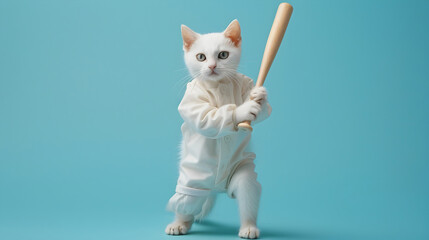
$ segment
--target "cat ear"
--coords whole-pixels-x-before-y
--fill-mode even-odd
[[[183,41],[183,47],[185,51],[188,51],[196,39],[198,38],[199,34],[198,34],[193,31],[188,27],[182,24],[181,26],[181,30]]]
[[[230,23],[224,32],[224,35],[232,41],[236,47],[239,47],[241,43],[241,31],[239,23],[237,19],[235,19]]]

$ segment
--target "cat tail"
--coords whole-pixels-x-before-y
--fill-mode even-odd
[[[212,195],[208,197],[207,198],[203,204],[202,207],[201,212],[194,216],[196,221],[200,221],[208,215],[211,211],[215,203],[216,199],[216,195]]]

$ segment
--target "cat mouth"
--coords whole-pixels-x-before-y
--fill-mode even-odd
[[[209,76],[217,75],[219,74],[214,71],[213,70],[210,74],[209,72]]]

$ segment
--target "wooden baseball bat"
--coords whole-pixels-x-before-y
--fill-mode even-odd
[[[287,27],[294,7],[287,3],[281,3],[278,8],[267,42],[263,56],[259,73],[255,87],[262,86],[265,80],[269,70],[280,46]],[[246,122],[239,123],[238,126],[241,129],[253,131],[249,121],[244,121]]]

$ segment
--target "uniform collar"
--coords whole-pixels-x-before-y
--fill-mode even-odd
[[[230,85],[232,84],[232,80],[227,78],[222,79],[217,81],[214,81],[206,80],[198,78],[197,81],[206,88],[211,89],[215,88],[219,88],[219,86],[225,86]]]

